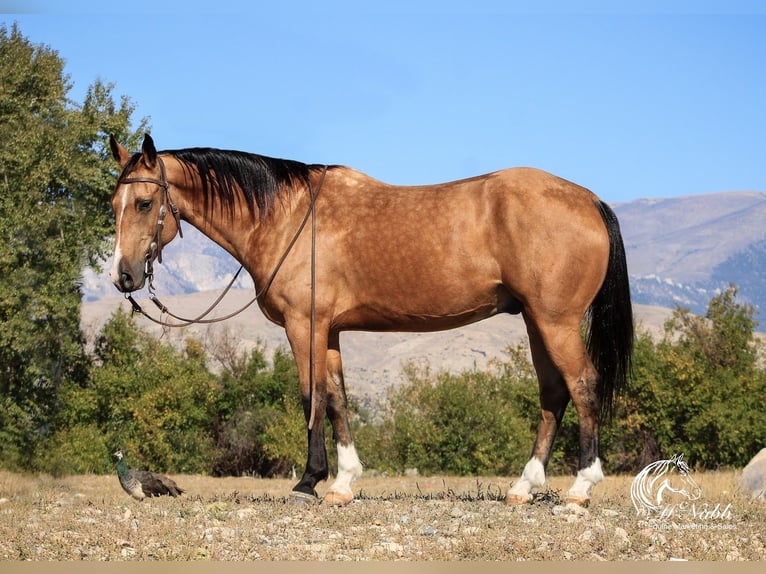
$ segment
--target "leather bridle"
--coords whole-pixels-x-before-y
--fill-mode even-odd
[[[161,157],[157,156],[157,161],[160,168],[160,179],[149,177],[122,177],[118,180],[118,184],[142,183],[150,183],[159,186],[161,192],[160,207],[156,230],[154,239],[148,248],[145,257],[146,264],[145,273],[149,280],[150,291],[153,291],[152,281],[153,277],[153,272],[152,257],[156,249],[158,263],[162,263],[162,234],[164,227],[164,221],[167,211],[165,205],[167,204],[176,222],[179,234],[183,239],[183,234],[180,223],[180,216],[179,211],[175,203],[173,202],[169,192],[169,184],[167,180],[165,165]]]

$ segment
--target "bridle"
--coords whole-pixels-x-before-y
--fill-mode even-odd
[[[153,276],[152,255],[156,249],[158,262],[162,264],[162,234],[164,227],[164,221],[167,211],[165,205],[167,204],[176,222],[180,237],[183,238],[183,233],[180,224],[180,216],[179,211],[175,203],[173,202],[169,192],[169,184],[167,180],[165,165],[161,157],[157,156],[157,161],[160,168],[160,179],[148,177],[122,177],[118,180],[118,184],[141,183],[150,183],[159,186],[161,191],[160,207],[156,230],[154,239],[148,248],[145,256],[146,264],[145,273],[149,279],[149,288],[152,293],[154,289],[152,283]]]
[[[221,294],[202,314],[194,318],[185,318],[174,314],[154,295],[153,276],[153,255],[156,249],[158,263],[162,263],[162,233],[167,210],[165,206],[167,204],[176,222],[179,234],[183,238],[180,222],[180,212],[170,196],[165,166],[161,156],[156,156],[160,169],[160,179],[149,177],[121,177],[117,184],[140,183],[153,183],[161,188],[161,202],[155,235],[145,255],[145,274],[148,279],[148,288],[152,301],[162,313],[175,319],[181,323],[171,323],[148,314],[133,297],[131,293],[126,293],[125,298],[130,301],[133,313],[139,313],[151,321],[164,327],[184,327],[194,324],[208,324],[223,321],[233,317],[250,307],[255,301],[264,296],[273,282],[279,270],[297,241],[309,218],[312,217],[311,258],[311,327],[313,340],[315,305],[315,266],[316,220],[315,204],[327,171],[327,165],[323,166],[320,178],[314,191],[309,180],[308,185],[310,197],[309,207],[298,228],[268,279],[259,292],[257,291],[253,298],[239,309],[227,315],[210,319],[204,318],[218,305],[235,283],[243,268],[242,264]]]

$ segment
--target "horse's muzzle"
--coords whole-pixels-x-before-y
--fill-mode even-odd
[[[121,266],[121,269],[117,268],[112,274],[112,282],[119,291],[123,293],[129,293],[140,289],[143,287],[146,277],[142,269],[137,271]]]
[[[117,287],[123,292],[131,292],[135,290],[135,285],[134,281],[132,277],[129,273],[124,272],[120,274],[120,275]]]

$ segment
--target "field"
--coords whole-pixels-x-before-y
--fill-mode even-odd
[[[696,511],[709,511],[650,523],[637,517],[629,496],[632,476],[611,476],[597,486],[589,509],[562,505],[559,496],[569,485],[572,477],[550,477],[548,487],[529,505],[509,508],[499,501],[510,482],[508,478],[420,477],[364,477],[356,483],[357,500],[343,509],[322,505],[298,506],[286,502],[293,480],[172,476],[188,492],[178,499],[158,498],[135,502],[120,489],[116,476],[75,476],[62,478],[20,475],[0,471],[0,560],[119,561],[193,560],[197,561],[290,560],[342,561],[347,560],[584,560],[588,561],[637,560],[766,560],[766,504],[748,501],[736,492],[737,472],[701,472],[693,475],[703,494]]]

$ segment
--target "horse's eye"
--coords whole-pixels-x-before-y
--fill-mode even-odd
[[[145,212],[150,210],[152,206],[153,202],[152,200],[138,200],[137,204],[139,211]]]

